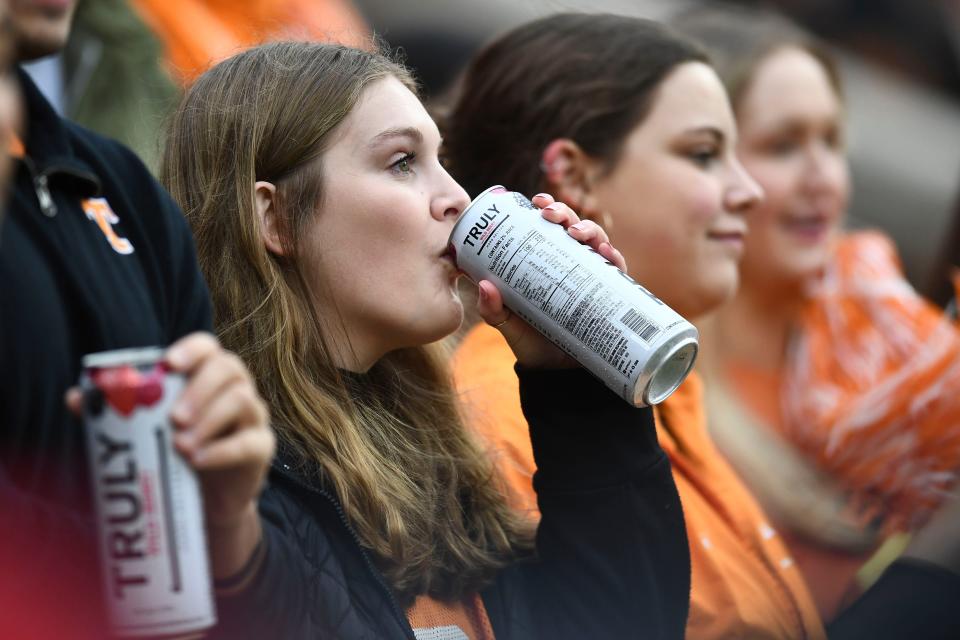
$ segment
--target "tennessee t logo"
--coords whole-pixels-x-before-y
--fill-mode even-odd
[[[117,235],[112,226],[120,221],[118,216],[113,212],[105,198],[89,198],[80,202],[87,217],[96,223],[113,249],[118,253],[126,255],[134,252],[134,248],[130,241]]]

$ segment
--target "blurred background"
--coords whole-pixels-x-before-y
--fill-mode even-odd
[[[895,237],[909,279],[918,289],[942,303],[951,295],[947,277],[950,265],[960,265],[960,0],[771,0],[739,4],[775,6],[831,45],[840,59],[849,110],[849,143],[854,190],[850,215],[850,226],[879,226]],[[417,70],[430,95],[442,91],[473,51],[497,33],[537,16],[563,10],[607,11],[663,20],[698,3],[688,0],[425,0],[355,0],[372,29],[405,52],[408,64]]]
[[[162,120],[185,86],[205,64],[266,38],[328,37],[356,45],[373,32],[400,51],[423,83],[425,98],[440,95],[473,52],[497,34],[527,20],[559,10],[608,11],[663,20],[698,3],[687,0],[242,0],[81,0],[71,43],[62,55],[32,63],[29,70],[62,114],[128,143],[156,169]],[[949,295],[949,265],[960,265],[960,0],[769,0],[739,4],[774,6],[831,44],[839,57],[847,94],[850,154],[854,187],[850,225],[881,227],[896,239],[908,278],[921,291],[943,305]]]

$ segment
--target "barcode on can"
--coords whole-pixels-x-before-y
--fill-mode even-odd
[[[661,328],[644,315],[634,309],[628,309],[626,313],[621,317],[621,322],[648,344],[661,333]]]

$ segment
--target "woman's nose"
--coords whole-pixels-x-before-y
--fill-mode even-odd
[[[442,195],[435,200],[433,209],[435,217],[439,220],[450,218],[457,219],[470,203],[470,198],[466,191],[448,174],[444,171],[445,182]]]
[[[738,160],[734,160],[731,181],[726,194],[726,206],[729,211],[737,213],[745,213],[762,201],[764,197],[764,192],[762,188],[746,170]]]
[[[804,178],[805,185],[809,190],[820,193],[828,193],[841,190],[844,177],[844,159],[832,149],[824,145],[814,145],[807,151]]]

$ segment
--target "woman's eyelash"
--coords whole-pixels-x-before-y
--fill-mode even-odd
[[[404,155],[390,165],[391,169],[399,173],[407,173],[412,170],[411,166],[416,158],[416,153],[405,153]]]
[[[706,165],[713,161],[719,154],[717,149],[711,148],[698,148],[690,152],[689,155],[695,162],[702,165]]]

